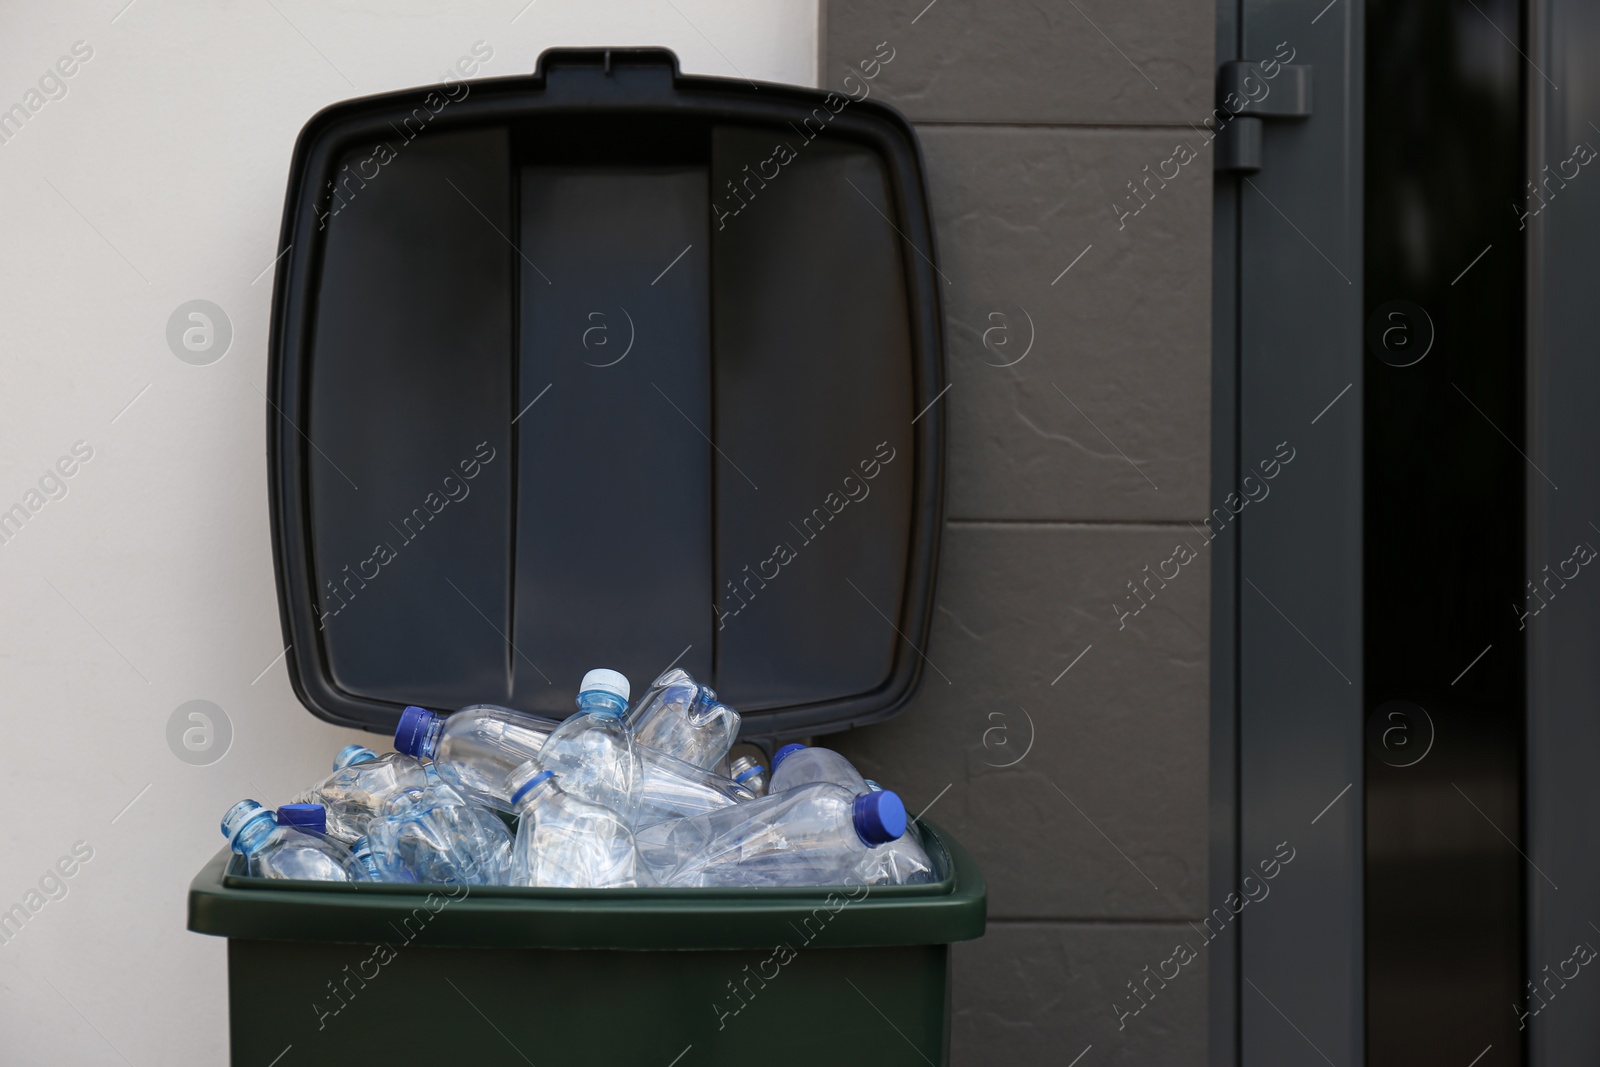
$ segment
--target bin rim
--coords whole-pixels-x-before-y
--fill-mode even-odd
[[[358,884],[348,885],[252,879],[228,873],[232,854],[224,847],[201,870],[190,885],[187,928],[194,932],[233,939],[502,948],[506,949],[679,950],[757,949],[819,938],[821,947],[842,948],[945,943],[982,937],[986,923],[987,886],[972,857],[956,842],[925,821],[924,840],[943,861],[947,876],[940,882],[914,886],[797,887],[777,889],[693,889],[654,887],[627,890]]]

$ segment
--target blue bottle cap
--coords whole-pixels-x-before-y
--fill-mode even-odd
[[[906,832],[907,816],[903,803],[896,793],[886,790],[862,794],[856,797],[853,814],[855,828],[862,841],[871,847],[898,839]]]
[[[326,833],[326,811],[323,805],[303,803],[282,805],[277,811],[277,819],[280,825],[290,826],[319,833]]]
[[[403,711],[395,733],[394,746],[397,751],[410,756],[417,757],[421,755],[421,749],[429,727],[436,717],[432,712],[417,706],[407,706]]]
[[[378,758],[378,754],[373,750],[363,745],[357,744],[350,744],[342,748],[337,754],[333,766],[333,770],[339,770],[357,763]]]
[[[552,772],[548,770],[539,772],[518,788],[509,799],[514,806],[532,790],[544,782],[550,780],[554,777]]]
[[[758,764],[737,775],[733,780],[737,783],[742,784],[753,777],[765,773],[766,768]]]
[[[783,746],[777,750],[773,757],[772,764],[772,771],[775,774],[779,766],[790,754],[804,749],[809,746],[796,743],[792,743]]]

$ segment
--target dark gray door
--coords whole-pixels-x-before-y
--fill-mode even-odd
[[[1580,0],[1318,0],[1310,4],[1240,0],[1219,9],[1220,86],[1236,93],[1217,152],[1215,495],[1239,494],[1221,514],[1215,608],[1213,901],[1239,903],[1215,914],[1228,931],[1213,956],[1213,1062],[1220,1064],[1564,1064],[1600,1060],[1600,1024],[1581,976],[1600,942],[1600,865],[1593,842],[1600,819],[1600,583],[1587,579],[1600,539],[1600,341],[1600,185],[1588,173],[1600,142],[1600,12]],[[1266,885],[1259,866],[1291,847],[1295,856]],[[1291,448],[1293,460],[1261,468]]]
[[[1527,579],[1561,571],[1579,543],[1600,548],[1600,446],[1596,412],[1600,392],[1600,158],[1582,166],[1573,178],[1575,147],[1600,148],[1600,83],[1594,76],[1600,51],[1600,7],[1591,0],[1549,0],[1531,13],[1526,53],[1543,74],[1529,73],[1532,93],[1528,172],[1559,175],[1546,191],[1555,193],[1528,222],[1528,459],[1550,478],[1529,477]],[[1600,579],[1589,564],[1574,578],[1551,583],[1557,594],[1528,624],[1528,856],[1524,876],[1529,902],[1527,977],[1538,982],[1542,1000],[1527,1001],[1530,1063],[1543,1067],[1600,1062],[1600,984],[1590,962],[1569,982],[1577,945],[1600,949],[1600,851],[1595,848],[1600,811]]]
[[[1227,124],[1217,162],[1259,162],[1259,170],[1219,170],[1217,188],[1217,471],[1214,495],[1239,509],[1227,522],[1234,570],[1217,582],[1219,799],[1225,807],[1230,783],[1238,806],[1220,828],[1233,831],[1214,868],[1213,901],[1238,900],[1237,953],[1216,975],[1213,1022],[1217,1062],[1253,1065],[1358,1064],[1362,1057],[1362,619],[1362,156],[1361,7],[1339,0],[1320,11],[1304,4],[1246,0],[1221,18],[1218,60],[1257,61],[1238,87],[1252,103]],[[1273,108],[1301,90],[1309,66],[1311,116],[1273,117]]]

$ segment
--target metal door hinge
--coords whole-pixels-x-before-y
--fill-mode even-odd
[[[1212,117],[1213,128],[1217,130],[1215,165],[1217,171],[1249,172],[1261,169],[1263,120],[1305,119],[1311,115],[1311,65],[1288,65],[1276,59],[1260,61],[1233,61],[1223,64],[1219,71],[1217,87],[1217,106]]]

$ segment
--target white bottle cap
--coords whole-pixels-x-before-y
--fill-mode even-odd
[[[630,696],[630,685],[628,679],[618,671],[602,668],[588,671],[583,678],[579,692],[600,691],[617,696],[626,702]]]

